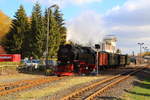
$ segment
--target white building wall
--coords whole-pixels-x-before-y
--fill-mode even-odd
[[[115,37],[111,38],[113,37],[108,38],[107,36],[107,38],[103,40],[103,44],[102,48],[103,46],[103,51],[114,53],[116,52],[116,45],[117,39]]]

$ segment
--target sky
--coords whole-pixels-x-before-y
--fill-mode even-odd
[[[107,35],[115,35],[117,38],[117,48],[121,49],[121,52],[131,54],[134,50],[135,54],[139,52],[139,45],[136,43],[144,43],[143,47],[148,47],[150,51],[150,12],[149,14],[150,8],[150,0],[0,0],[0,10],[4,12],[4,13],[12,18],[19,7],[22,4],[24,7],[28,16],[31,16],[31,14],[34,3],[38,1],[41,4],[43,12],[47,7],[49,7],[54,4],[58,4],[60,7],[61,12],[64,14],[64,17],[67,29],[67,40],[71,40],[78,43],[87,44],[91,43],[93,44],[101,42],[103,38]]]

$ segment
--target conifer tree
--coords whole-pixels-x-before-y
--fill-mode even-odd
[[[44,21],[44,34],[45,32],[44,36],[44,40],[43,38],[44,44],[43,49],[44,47],[44,52],[46,52],[46,48],[47,36],[47,24],[48,18],[47,20],[48,16],[47,18],[48,14],[47,9],[45,9],[43,21]]]
[[[59,29],[59,33],[61,38],[60,42],[62,42],[59,44],[65,44],[66,40],[67,29],[66,28],[64,25],[65,25],[63,17],[63,15],[60,11],[58,5],[55,9],[54,14],[56,20],[58,24]]]
[[[24,45],[25,35],[28,34],[29,26],[26,14],[24,9],[22,5],[21,5],[17,12],[16,12],[13,20],[12,21],[11,28],[10,30],[4,39],[2,43],[2,44],[5,48],[8,53],[17,53],[22,54],[23,57],[24,55],[23,56],[24,52]]]
[[[12,19],[12,24],[9,32],[4,39],[3,38],[2,44],[8,52],[9,53],[18,53],[22,54],[23,59],[25,57],[33,56],[35,58],[40,58],[42,57],[44,52],[46,49],[46,42],[47,26],[47,22],[48,14],[47,16],[48,11],[46,9],[45,14],[45,15],[43,18],[40,5],[37,3],[36,3],[33,8],[30,24],[24,10],[22,4],[16,13],[13,20]],[[59,47],[59,45],[64,44],[66,41],[66,29],[64,21],[58,7],[55,7],[55,9],[49,9],[49,45],[49,57],[57,56],[57,52]]]
[[[42,57],[44,50],[44,41],[43,43],[44,37],[44,24],[42,14],[41,8],[39,4],[37,3],[36,3],[33,9],[31,21],[31,37],[32,37],[30,41],[31,56],[35,57],[33,58],[38,58]]]

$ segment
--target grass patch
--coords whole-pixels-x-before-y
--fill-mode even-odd
[[[19,62],[0,62],[0,65],[19,65],[21,63]]]
[[[0,62],[0,70],[3,66],[3,68],[8,69],[16,69],[16,67],[21,63],[19,62]]]
[[[127,93],[125,95],[123,100],[150,100],[150,77],[148,78],[144,78],[144,81],[138,81],[134,82],[135,87],[131,90],[130,91],[126,90]]]

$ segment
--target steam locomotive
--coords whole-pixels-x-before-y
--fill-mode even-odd
[[[58,51],[58,66],[57,66],[55,74],[59,76],[61,76],[66,75],[64,76],[72,75],[89,74],[96,70],[97,70],[96,65],[96,57],[97,57],[96,53],[92,48],[88,47],[77,46],[68,44],[64,45],[61,45]],[[98,69],[114,67],[124,66],[127,65],[129,60],[128,55],[115,54],[106,52],[98,52]]]

